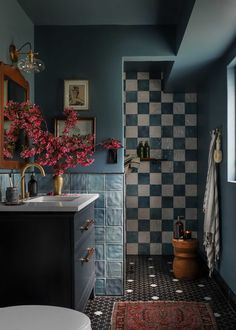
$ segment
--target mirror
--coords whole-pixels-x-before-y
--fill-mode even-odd
[[[29,100],[29,84],[28,82],[17,68],[0,62],[0,168],[20,169],[19,147],[22,143],[24,138],[22,134],[19,134],[19,138],[16,145],[13,158],[9,159],[4,158],[3,152],[4,138],[4,133],[8,128],[10,124],[4,117],[4,106],[11,100],[15,102],[21,102]]]

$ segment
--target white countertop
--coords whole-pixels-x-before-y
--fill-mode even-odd
[[[76,197],[72,200],[68,200],[62,201],[64,200],[57,201],[54,199],[50,201],[46,201],[40,202],[34,201],[34,197],[29,200],[25,200],[23,204],[17,205],[5,205],[4,203],[0,203],[0,212],[76,212],[81,210],[91,203],[98,199],[99,194],[68,194],[64,196]]]

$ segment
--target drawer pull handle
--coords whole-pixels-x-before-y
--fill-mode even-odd
[[[80,230],[82,231],[86,230],[85,231],[89,229],[89,225],[90,227],[93,223],[94,225],[94,220],[90,219],[86,220],[86,221],[84,225],[80,227]]]
[[[81,260],[81,262],[89,262],[91,257],[92,257],[93,254],[95,250],[94,248],[87,248],[87,255],[79,260]]]

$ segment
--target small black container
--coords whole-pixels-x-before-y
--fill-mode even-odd
[[[28,183],[28,188],[29,196],[32,197],[37,196],[38,192],[38,185],[36,180],[35,179],[34,173],[33,175],[32,173],[30,181]]]
[[[17,187],[7,187],[6,192],[6,203],[13,204],[17,204],[19,201],[19,196]]]

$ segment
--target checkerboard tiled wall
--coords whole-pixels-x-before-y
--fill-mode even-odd
[[[126,227],[127,254],[142,255],[165,255],[173,253],[171,241],[173,236],[174,223],[178,216],[183,216],[186,229],[191,230],[196,238],[197,225],[197,95],[190,93],[163,93],[162,88],[161,74],[148,72],[126,72],[124,82],[125,105],[124,109],[126,154],[136,154],[137,144],[141,141],[149,141],[151,157],[165,160],[161,161],[142,161],[137,173],[129,173],[126,177]]]

